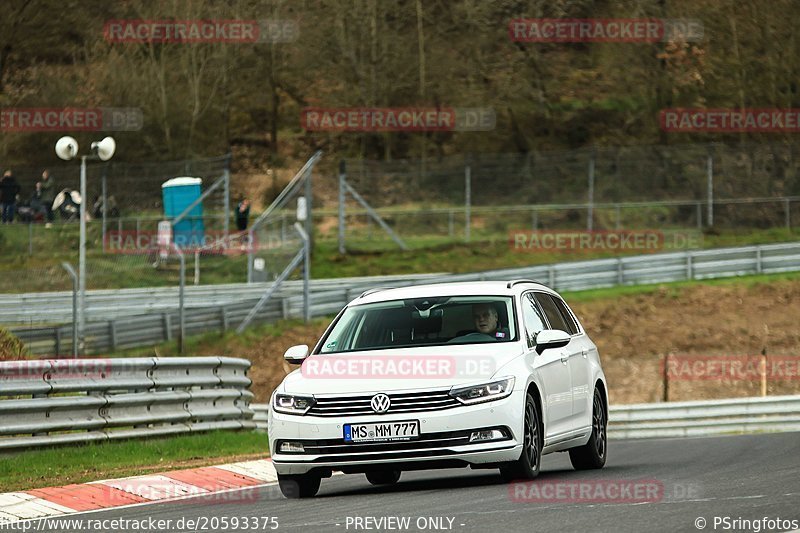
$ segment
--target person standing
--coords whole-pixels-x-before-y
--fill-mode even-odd
[[[236,222],[237,228],[240,232],[246,230],[247,228],[250,210],[250,202],[246,198],[242,198],[242,200],[238,203],[236,211]]]
[[[49,227],[54,219],[54,215],[52,206],[55,199],[55,179],[50,174],[49,170],[45,169],[42,174],[41,189],[41,200],[46,210],[47,216],[47,227]]]
[[[6,170],[0,180],[0,208],[2,212],[1,217],[2,223],[13,223],[15,214],[16,206],[17,196],[20,191],[20,188],[11,170]]]

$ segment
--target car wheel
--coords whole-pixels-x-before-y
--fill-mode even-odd
[[[501,476],[507,481],[518,479],[533,479],[538,476],[540,469],[542,449],[542,428],[541,421],[535,401],[531,395],[527,393],[525,408],[524,431],[523,450],[519,459],[500,468]]]
[[[319,489],[321,481],[320,476],[311,474],[304,474],[302,475],[278,475],[279,486],[282,493],[286,498],[294,499],[301,498],[307,498],[315,496]]]
[[[600,391],[596,388],[594,393],[592,421],[592,434],[587,444],[569,450],[570,460],[573,466],[576,470],[599,469],[603,467],[606,461],[607,451],[607,424],[606,413]]]
[[[377,471],[367,472],[366,475],[367,480],[373,485],[389,485],[397,483],[401,475],[401,470],[385,470],[383,471]]]

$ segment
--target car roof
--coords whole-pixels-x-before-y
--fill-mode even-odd
[[[398,288],[377,288],[367,291],[361,296],[352,301],[350,305],[357,305],[395,300],[442,296],[511,296],[519,293],[523,290],[535,289],[550,292],[555,292],[542,284],[526,280],[500,281],[451,282],[417,285]]]

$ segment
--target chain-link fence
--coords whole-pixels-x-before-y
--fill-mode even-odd
[[[463,155],[414,160],[370,161],[351,159],[343,161],[347,190],[354,189],[398,236],[412,244],[504,236],[510,229],[542,229],[703,228],[748,228],[791,227],[800,215],[800,144],[783,142],[729,146],[714,144],[590,148],[570,151]],[[340,213],[324,212],[323,226],[332,226],[334,217],[344,221],[347,243],[354,246],[394,245],[369,212],[344,194]]]

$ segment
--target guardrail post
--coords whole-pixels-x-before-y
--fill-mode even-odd
[[[619,285],[623,285],[624,281],[624,264],[622,258],[620,257],[617,261],[617,282]]]
[[[224,306],[220,306],[221,321],[222,327],[222,332],[223,334],[227,331],[228,327],[228,321],[226,309]]]
[[[692,257],[691,253],[687,253],[687,257],[686,272],[687,280],[692,280],[693,278],[693,264]]]
[[[767,357],[766,353],[762,353],[760,364],[761,384],[761,396],[766,398],[767,394]]]
[[[116,329],[114,320],[109,320],[108,323],[110,340],[111,350],[115,350],[117,345],[116,340]]]
[[[184,255],[178,246],[173,242],[172,244],[173,248],[178,256],[180,263],[179,286],[179,328],[178,351],[180,354],[184,354],[185,328],[184,303],[185,275],[185,259]]]
[[[165,312],[163,315],[163,320],[165,336],[165,340],[168,341],[172,340],[171,322],[171,318],[169,313]]]
[[[757,245],[756,248],[756,273],[761,274],[763,269],[762,260],[762,253],[761,246]]]

